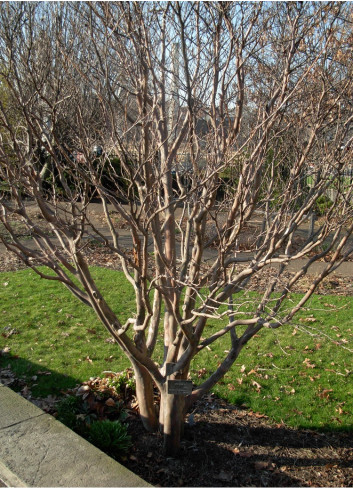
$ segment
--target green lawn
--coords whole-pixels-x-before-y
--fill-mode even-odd
[[[315,296],[307,307],[298,315],[293,323],[277,330],[262,330],[243,350],[232,370],[213,391],[233,403],[247,407],[293,426],[329,429],[351,429],[353,422],[353,377],[352,372],[353,328],[351,321],[353,309],[353,297]],[[117,346],[107,341],[109,336],[100,324],[91,310],[78,302],[62,285],[55,282],[42,280],[30,270],[0,273],[0,333],[0,349],[10,352],[0,356],[0,367],[11,365],[11,369],[26,380],[34,396],[45,396],[58,393],[93,376],[101,376],[105,370],[120,371],[127,367],[128,363]],[[115,312],[122,316],[122,320],[128,318],[134,309],[134,299],[132,289],[121,273],[95,267],[92,272]],[[228,343],[224,340],[204,350],[194,361],[191,374],[195,383],[200,382],[215,368],[227,349]],[[163,339],[160,335],[156,360],[161,361]],[[247,297],[250,302],[256,301],[256,294],[252,293]],[[217,326],[211,323],[209,332]]]

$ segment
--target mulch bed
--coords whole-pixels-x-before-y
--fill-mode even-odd
[[[162,455],[162,435],[145,433],[138,419],[131,419],[130,424],[130,431],[133,435],[134,445],[131,455],[123,464],[152,485],[163,487],[332,487],[353,487],[353,446],[351,433],[320,433],[310,430],[300,430],[271,422],[266,416],[228,404],[224,401],[209,395],[199,402],[187,422],[179,458],[167,458]]]
[[[212,394],[208,394],[193,407],[193,411],[187,415],[184,434],[178,459],[163,456],[163,436],[159,433],[146,433],[138,416],[138,406],[129,398],[127,404],[129,432],[133,441],[133,446],[127,455],[120,462],[151,485],[161,487],[353,487],[353,449],[352,432],[318,432],[313,430],[295,429],[287,426],[283,423],[275,423],[263,414],[232,405]],[[33,398],[24,381],[16,378],[13,372],[8,369],[0,370],[0,381],[19,392],[26,398],[49,414],[56,415],[56,407],[59,397],[49,396],[44,399]],[[87,395],[87,385],[96,385],[99,391],[105,380],[97,378],[73,389],[68,394]],[[92,406],[103,415],[112,403],[104,400],[98,402],[94,394],[90,393]]]
[[[193,412],[188,415],[179,458],[166,458],[162,451],[163,440],[161,434],[150,434],[145,432],[137,416],[129,416],[129,431],[134,441],[134,445],[129,455],[122,463],[152,485],[163,487],[313,487],[353,487],[353,445],[352,432],[321,433],[310,430],[293,429],[283,424],[273,423],[264,415],[230,405],[210,394],[196,405]],[[342,295],[352,294],[351,278],[343,277],[330,277],[320,286],[319,293],[324,294],[332,293]],[[92,263],[114,269],[119,268],[119,264],[110,254],[91,248],[86,251]],[[17,259],[5,252],[0,255],[0,271],[11,271],[26,267]],[[268,280],[268,276],[261,275],[261,279],[254,283],[253,288],[261,289]],[[306,290],[307,278],[295,288],[299,292]],[[29,399],[38,405],[42,404],[40,400]],[[52,411],[52,405],[46,411]]]

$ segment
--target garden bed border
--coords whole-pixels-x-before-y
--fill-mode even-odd
[[[0,479],[7,487],[152,487],[152,486],[95,447],[51,416],[40,409],[4,385],[0,383]]]

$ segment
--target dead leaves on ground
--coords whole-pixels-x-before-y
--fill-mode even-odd
[[[7,326],[5,327],[4,327],[2,332],[1,335],[2,336],[5,338],[8,338],[14,335],[20,334],[20,331],[15,328],[10,327],[12,326]]]
[[[299,318],[299,321],[303,322],[312,323],[317,321],[317,319],[312,315],[309,316],[305,318]]]
[[[267,470],[272,471],[276,469],[277,467],[275,463],[274,463],[270,460],[258,460],[254,462],[254,466],[255,470]],[[234,455],[244,458],[250,458],[254,456],[257,456],[257,454],[253,452],[249,449],[242,449],[238,447],[236,447],[231,450]]]
[[[264,375],[258,371],[256,367],[248,371],[250,372],[246,372],[246,366],[242,365],[240,369],[241,374],[242,372],[242,377],[236,378],[237,383],[242,386],[244,379],[249,377],[250,385],[255,388],[256,392],[260,393],[262,386],[259,382],[253,379],[250,379],[251,376],[254,376],[260,379],[264,378],[262,379],[268,380],[269,376],[266,374]],[[236,388],[233,383],[229,383],[228,386],[228,390],[232,391],[236,390]]]
[[[333,391],[333,389],[324,389],[318,394],[319,398],[324,399],[329,399],[330,397],[330,393],[334,392]]]
[[[307,368],[311,368],[312,369],[316,367],[316,365],[312,363],[311,362],[309,358],[305,358],[305,361],[304,359],[303,363]]]

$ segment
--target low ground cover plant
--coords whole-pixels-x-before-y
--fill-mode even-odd
[[[353,341],[353,328],[351,324],[352,296],[315,295],[291,324],[278,330],[261,330],[259,341],[248,344],[233,368],[215,388],[213,392],[234,404],[246,407],[292,426],[325,429],[351,429],[353,408],[353,379],[351,361]],[[117,346],[110,340],[92,312],[79,303],[57,283],[40,280],[30,269],[16,272],[0,273],[0,285],[2,292],[1,310],[0,366],[3,370],[9,368],[19,377],[23,378],[34,397],[59,396],[81,383],[89,384],[89,391],[96,390],[94,378],[99,376],[105,379],[102,399],[105,403],[113,393],[124,395],[133,388],[133,377],[126,370],[122,377],[113,374],[126,368],[127,363]],[[117,295],[112,283],[119,280],[119,272],[97,267],[91,270],[95,277],[106,290],[113,305],[128,317],[133,306],[133,295],[129,285],[124,290],[123,298]],[[195,384],[202,382],[203,378],[216,368],[220,357],[227,347],[226,343],[219,342],[205,349],[192,365],[191,378]],[[159,357],[162,362],[163,339],[161,335],[157,340],[159,344]],[[250,301],[255,292],[250,292],[246,298]],[[75,412],[77,406],[71,406],[68,412]]]
[[[103,420],[94,422],[90,428],[89,439],[93,444],[110,455],[115,456],[123,455],[128,451],[131,446],[131,438],[128,434],[128,427],[120,422],[118,421]]]
[[[134,393],[134,381],[131,369],[120,373],[107,375],[104,379],[99,378],[93,379],[72,390],[56,404],[56,418],[71,429],[114,458],[124,457],[132,445],[131,437],[128,433],[128,424],[126,423],[132,403],[136,405]]]

